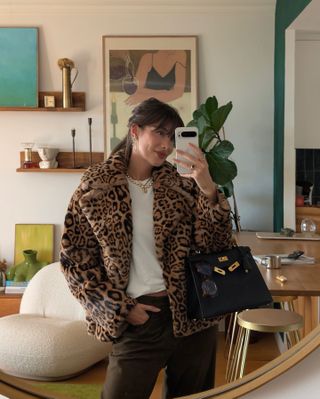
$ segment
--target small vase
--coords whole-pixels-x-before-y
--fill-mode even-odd
[[[10,269],[10,276],[15,282],[28,281],[44,266],[48,264],[48,262],[42,262],[37,260],[37,251],[33,250],[24,250],[23,253],[24,257],[24,261]]]

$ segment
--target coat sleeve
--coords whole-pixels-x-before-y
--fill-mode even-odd
[[[131,308],[136,304],[136,300],[127,296],[124,290],[115,287],[108,277],[107,271],[103,260],[101,248],[90,224],[81,207],[81,199],[85,192],[81,183],[79,187],[75,192],[69,204],[65,218],[64,227],[61,243],[60,261],[62,266],[62,270],[72,293],[86,310],[87,320],[103,329],[111,339],[118,337],[127,326],[125,318]]]
[[[194,226],[194,233],[196,245],[198,248],[206,252],[212,251],[216,252],[232,247],[232,225],[230,211],[230,206],[228,201],[224,194],[218,191],[217,196],[217,202],[210,201],[197,187],[195,196],[196,198],[196,202],[194,218],[195,221]]]

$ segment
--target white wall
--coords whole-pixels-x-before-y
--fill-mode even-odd
[[[320,31],[316,36],[313,32],[309,35],[303,32],[303,39],[297,39],[296,44],[296,91],[295,100],[295,148],[320,148],[320,114],[319,110],[320,98]]]
[[[20,143],[30,141],[55,145],[63,151],[71,151],[71,129],[75,127],[77,134],[77,150],[88,151],[87,117],[93,117],[93,146],[95,151],[103,151],[102,35],[197,35],[199,39],[199,91],[202,102],[208,95],[216,95],[222,104],[232,99],[234,108],[226,124],[227,137],[234,143],[236,149],[233,158],[238,165],[239,175],[235,182],[238,204],[243,229],[272,230],[273,167],[273,92],[274,0],[229,0],[224,2],[212,0],[174,0],[170,2],[97,0],[91,5],[90,0],[40,1],[0,0],[0,26],[38,26],[40,30],[40,76],[39,91],[61,90],[61,74],[57,64],[58,58],[67,57],[73,59],[79,70],[79,76],[74,85],[74,90],[87,92],[87,111],[82,113],[16,112],[0,112],[0,164],[0,257],[12,262],[14,242],[14,223],[52,223],[56,225],[56,257],[65,210],[70,197],[79,182],[80,175],[68,174],[15,173],[19,163]]]

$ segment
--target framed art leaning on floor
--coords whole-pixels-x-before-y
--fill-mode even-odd
[[[192,118],[192,112],[197,108],[197,37],[193,36],[103,36],[103,64],[104,86],[104,118],[105,140],[105,155],[109,154],[127,133],[127,128],[126,124],[134,107],[144,100],[153,97],[169,104],[177,109],[186,125]]]

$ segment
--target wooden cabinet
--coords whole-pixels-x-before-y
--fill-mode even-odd
[[[22,294],[8,294],[0,293],[0,317],[7,316],[7,315],[19,313],[20,304],[21,302]]]
[[[320,207],[312,206],[304,206],[302,207],[296,207],[296,230],[297,232],[301,232],[301,221],[306,218],[312,219],[316,224],[317,226],[317,232],[319,235],[320,231]]]

